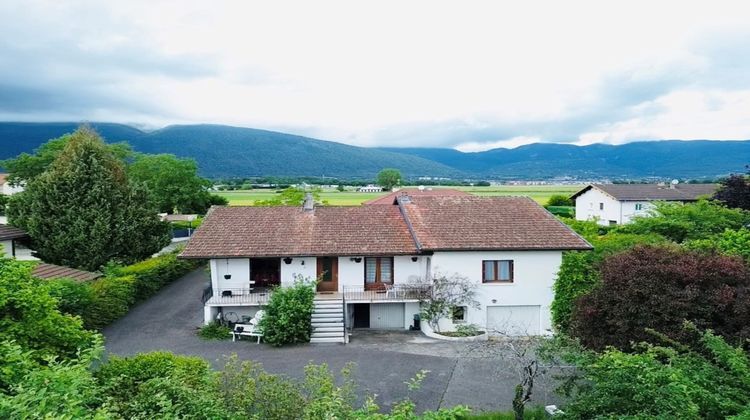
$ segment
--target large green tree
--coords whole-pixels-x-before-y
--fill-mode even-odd
[[[385,168],[378,173],[377,178],[377,184],[382,187],[386,190],[390,190],[394,187],[400,185],[402,180],[402,175],[398,169],[389,168]]]
[[[15,185],[25,183],[37,177],[47,170],[56,159],[62,152],[73,136],[72,134],[66,134],[58,138],[50,140],[35,149],[33,154],[23,153],[13,158],[0,161],[0,166],[4,167],[9,173],[9,182]],[[122,142],[105,145],[119,160],[124,160],[131,155],[131,147],[126,143]]]
[[[170,154],[151,155],[147,154],[138,154],[128,169],[131,180],[143,183],[147,186],[152,200],[161,212],[172,213],[176,211],[183,213],[204,213],[213,204],[220,204],[213,195],[208,192],[211,182],[198,176],[198,166],[194,159],[179,158]]]
[[[159,221],[156,209],[151,206],[148,192],[144,186],[130,183],[123,163],[91,128],[82,127],[70,136],[64,148],[48,169],[28,182],[26,191],[13,196],[7,212],[10,223],[28,232],[39,257],[48,262],[90,270],[95,270],[110,261],[133,262],[153,254],[169,242],[169,225]]]

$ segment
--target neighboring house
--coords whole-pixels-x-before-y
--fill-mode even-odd
[[[377,192],[381,192],[383,191],[382,187],[374,185],[369,185],[362,187],[358,188],[358,192],[372,193]]]
[[[363,205],[379,205],[383,204],[388,205],[393,205],[398,197],[403,195],[407,195],[413,198],[433,196],[469,196],[469,193],[455,189],[445,188],[434,189],[429,187],[420,187],[418,188],[404,188],[396,190],[389,194],[364,202]]]
[[[210,259],[211,284],[203,294],[205,323],[233,311],[236,316],[252,316],[268,299],[270,287],[290,285],[297,278],[319,279],[312,342],[345,341],[344,324],[349,328],[409,329],[434,275],[462,275],[476,283],[480,308],[465,308],[456,321],[494,329],[544,335],[551,331],[550,306],[553,296],[552,287],[564,250],[587,250],[592,246],[529,198],[460,196],[421,197],[399,196],[394,204],[347,207],[314,207],[310,196],[303,207],[213,207],[180,256],[184,258]],[[454,326],[448,319],[446,329]]]
[[[23,186],[13,186],[8,182],[7,177],[8,179],[8,174],[0,173],[0,194],[7,195],[12,195],[19,192],[23,191]]]
[[[102,273],[98,272],[92,272],[75,269],[68,267],[45,263],[39,263],[34,268],[31,273],[33,277],[41,279],[58,279],[62,278],[69,279],[81,282],[91,281],[96,279],[102,277]]]
[[[2,250],[0,251],[3,255],[4,258],[16,258],[22,254],[20,251],[23,249],[28,249],[21,245],[21,241],[27,241],[29,238],[28,234],[23,230],[4,224],[0,224],[0,245],[2,245]]]
[[[634,216],[647,216],[649,210],[653,208],[653,201],[694,202],[700,198],[713,195],[717,188],[718,184],[677,184],[673,183],[668,185],[660,184],[590,184],[570,197],[575,203],[577,220],[595,220],[602,225],[614,225],[628,223]]]

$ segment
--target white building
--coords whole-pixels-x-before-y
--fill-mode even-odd
[[[5,195],[12,195],[19,192],[23,191],[23,186],[12,186],[7,180],[8,174],[0,173],[0,194]]]
[[[673,183],[668,185],[658,184],[591,184],[571,196],[575,203],[577,220],[595,220],[602,225],[614,225],[628,223],[634,216],[647,216],[655,201],[694,202],[700,198],[713,195],[717,188],[717,184],[679,184]]]
[[[310,201],[303,207],[213,207],[182,253],[181,258],[210,259],[211,286],[204,294],[204,321],[208,323],[220,314],[234,313],[234,317],[251,316],[266,302],[273,286],[292,284],[296,278],[318,279],[318,307],[326,309],[313,315],[313,342],[345,340],[345,328],[409,329],[435,275],[460,275],[476,283],[479,308],[467,307],[457,310],[455,319],[442,320],[441,329],[452,329],[456,323],[470,323],[485,329],[548,335],[552,329],[550,306],[553,297],[552,286],[565,250],[591,249],[588,243],[528,197],[433,196],[411,197],[405,194],[390,205],[314,208]]]
[[[381,192],[383,191],[382,187],[374,185],[369,185],[362,187],[358,188],[358,192],[372,193],[377,192]]]

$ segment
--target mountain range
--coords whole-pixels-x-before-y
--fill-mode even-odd
[[[212,178],[265,176],[324,176],[348,178],[372,178],[381,169],[387,167],[399,168],[407,177],[437,177],[485,179],[537,179],[568,177],[580,179],[711,178],[744,171],[744,167],[750,162],[750,141],[695,140],[691,141],[667,140],[634,142],[621,145],[596,144],[584,146],[553,143],[537,143],[510,149],[500,148],[482,152],[468,153],[446,148],[368,148],[265,130],[218,125],[174,125],[152,131],[145,131],[128,125],[111,123],[90,123],[108,142],[126,141],[137,151],[148,153],[167,153],[194,158],[198,163],[202,175]],[[44,123],[0,122],[0,160],[26,152],[31,152],[44,142],[75,130],[79,122]]]

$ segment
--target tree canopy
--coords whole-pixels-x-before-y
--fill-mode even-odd
[[[179,158],[170,154],[149,155],[145,154],[137,154],[134,161],[128,168],[129,175],[132,181],[144,183],[148,189],[151,200],[161,212],[170,213],[177,211],[181,213],[198,213],[203,214],[215,202],[207,189],[212,185],[209,181],[198,176],[198,167],[196,161],[192,159]]]
[[[398,169],[390,168],[385,168],[378,173],[377,178],[377,184],[382,187],[386,190],[390,190],[394,187],[400,185],[402,180],[402,175]]]
[[[156,209],[152,206],[145,186],[130,183],[123,163],[93,130],[83,127],[76,131],[66,140],[64,148],[46,171],[29,180],[24,192],[14,195],[7,211],[10,223],[28,232],[38,256],[47,262],[95,271],[111,260],[133,262],[151,255],[169,243],[169,225],[159,221]]]
[[[14,185],[22,184],[32,180],[47,170],[62,152],[68,143],[73,138],[73,134],[67,134],[58,138],[50,140],[35,149],[34,154],[22,153],[14,158],[4,160],[0,162],[0,166],[4,167],[9,173],[8,181]],[[115,143],[106,145],[106,148],[116,157],[121,160],[124,160],[131,155],[131,147],[126,143]]]
[[[714,198],[729,207],[750,210],[750,182],[747,175],[738,174],[734,174],[729,177],[721,181],[719,190],[715,193]]]

